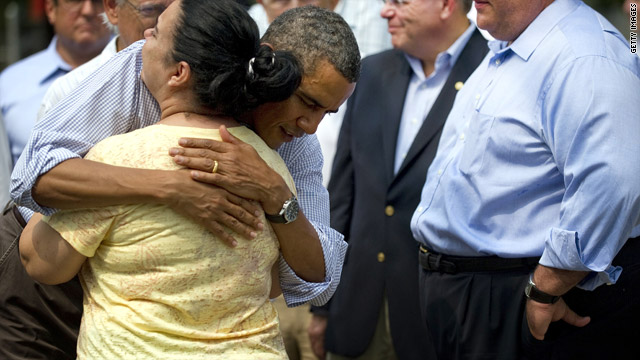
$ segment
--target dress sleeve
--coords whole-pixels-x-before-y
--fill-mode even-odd
[[[43,220],[59,233],[76,251],[87,257],[93,257],[96,251],[104,239],[108,237],[111,232],[120,207],[114,206],[109,207],[89,209],[67,210],[62,210],[51,216],[44,217]]]

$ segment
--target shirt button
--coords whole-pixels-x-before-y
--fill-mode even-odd
[[[422,212],[423,211],[423,207],[419,206],[417,209],[417,212]]]
[[[385,214],[390,217],[394,215],[394,211],[395,211],[394,207],[390,205],[389,205],[385,207]]]
[[[411,121],[412,124],[415,124],[419,121],[415,118],[413,118]]]
[[[459,82],[456,82],[454,86],[457,91],[461,90],[463,88],[464,84],[462,81],[457,81]]]
[[[500,59],[496,59],[495,62],[496,65],[500,65],[501,64],[501,60]]]
[[[385,261],[385,254],[383,252],[379,252],[377,255],[377,260],[381,263]]]
[[[442,175],[443,171],[442,169],[439,169],[437,172],[438,175]]]
[[[462,141],[465,139],[465,134],[464,133],[460,135],[459,139]]]
[[[476,100],[479,100],[481,96],[480,94],[477,94],[475,97]]]

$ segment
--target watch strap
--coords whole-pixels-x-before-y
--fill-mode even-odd
[[[530,274],[529,281],[525,289],[525,294],[527,298],[535,301],[540,303],[549,304],[553,304],[557,302],[562,296],[557,296],[546,293],[538,289],[536,285],[533,281],[533,274]]]
[[[287,221],[284,216],[284,212],[281,210],[279,214],[274,215],[268,214],[265,213],[265,216],[268,221],[276,223],[287,223]]]
[[[294,194],[291,198],[285,201],[279,213],[274,215],[265,213],[266,219],[271,222],[276,223],[288,224],[296,220],[299,209],[297,199]]]

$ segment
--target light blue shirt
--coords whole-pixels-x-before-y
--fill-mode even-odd
[[[456,61],[476,28],[475,25],[470,25],[466,31],[445,51],[437,55],[433,72],[427,77],[424,73],[422,62],[418,59],[406,54],[405,55],[413,73],[408,85],[400,124],[395,154],[394,173],[398,172],[418,132],[445,84]]]
[[[445,126],[436,157],[429,169],[419,205],[412,218],[411,227],[415,238],[436,252],[462,256],[541,257],[540,264],[561,269],[594,272],[579,285],[585,289],[593,289],[603,283],[616,281],[622,269],[611,265],[612,260],[628,238],[639,235],[640,203],[640,58],[631,54],[626,40],[606,19],[578,0],[556,0],[542,12],[510,46],[504,42],[490,42],[490,52],[459,93]]]
[[[12,162],[15,164],[29,138],[30,133],[36,120],[36,116],[42,99],[46,91],[53,81],[71,70],[71,66],[62,59],[56,50],[57,38],[55,36],[47,48],[8,67],[0,75],[0,110],[4,119],[5,126],[9,139],[10,150],[12,154]]]
[[[96,143],[109,136],[128,132],[157,122],[160,118],[159,106],[140,78],[142,63],[142,46],[145,41],[139,41],[115,55],[104,65],[90,75],[52,109],[35,126],[25,149],[15,166],[11,181],[11,197],[19,204],[48,215],[54,213],[55,209],[41,207],[32,198],[31,190],[37,178],[65,160],[82,157]],[[304,136],[282,146],[277,150],[287,165],[296,185],[299,202],[304,213],[317,231],[323,250],[326,274],[325,282],[310,283],[300,279],[281,256],[279,264],[282,291],[288,305],[293,306],[308,302],[314,305],[322,305],[331,297],[338,285],[347,245],[342,235],[329,227],[329,199],[327,190],[322,186],[322,156],[316,136]]]

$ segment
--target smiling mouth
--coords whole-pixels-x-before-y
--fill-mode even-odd
[[[281,128],[282,132],[283,133],[286,140],[284,141],[288,142],[293,140],[293,138],[299,138],[303,136],[304,134],[304,132],[298,132],[290,131],[284,128]]]

